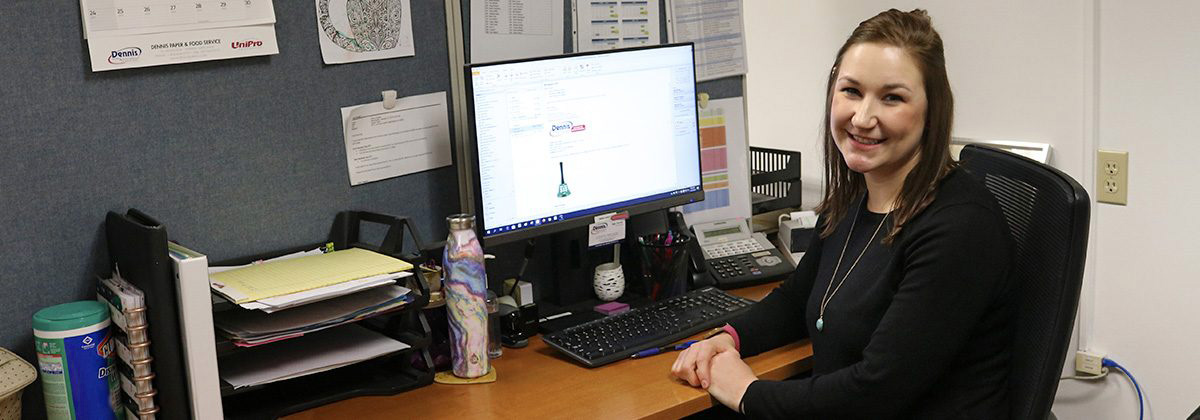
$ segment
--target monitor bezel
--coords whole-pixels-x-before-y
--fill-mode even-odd
[[[697,174],[700,181],[698,190],[651,201],[624,206],[521,229],[489,235],[484,234],[485,217],[482,210],[481,174],[474,115],[474,102],[472,70],[478,67],[501,65],[542,60],[565,59],[583,56],[625,53],[642,50],[674,48],[685,46],[691,49],[693,80],[696,81],[695,58],[695,48],[693,42],[679,42],[675,43],[607,50],[582,52],[480,63],[473,63],[464,66],[466,103],[464,107],[469,129],[464,145],[471,153],[471,179],[473,190],[473,201],[471,209],[476,218],[475,229],[481,244],[491,246],[523,240],[560,232],[594,223],[595,216],[617,212],[627,212],[628,216],[633,216],[671,208],[704,200],[703,175],[702,168],[697,164]],[[696,159],[699,164],[701,157],[701,150],[699,124],[699,105],[694,107],[697,126],[696,135]],[[693,95],[699,91],[694,81]]]

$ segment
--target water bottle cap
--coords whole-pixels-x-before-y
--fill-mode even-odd
[[[455,230],[474,229],[475,216],[470,214],[455,214],[447,217],[447,221],[451,230]]]

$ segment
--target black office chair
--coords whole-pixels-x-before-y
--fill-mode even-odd
[[[1005,216],[1016,249],[1010,278],[1013,282],[1011,299],[1014,305],[1013,336],[1009,380],[1011,419],[1044,419],[1048,417],[1057,389],[1062,367],[1067,353],[1081,288],[1087,244],[1090,205],[1088,194],[1075,180],[1054,168],[1006,151],[972,144],[964,147],[959,156],[963,166],[982,179],[997,200]]]

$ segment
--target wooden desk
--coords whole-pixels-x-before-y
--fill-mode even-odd
[[[589,369],[570,360],[542,342],[539,336],[530,340],[530,345],[522,350],[505,348],[502,358],[491,360],[498,373],[497,383],[462,385],[434,384],[392,396],[353,398],[285,417],[291,420],[340,418],[360,420],[410,418],[418,419],[445,418],[514,418],[529,417],[564,418],[679,418],[711,407],[714,402],[706,392],[669,378],[669,370],[675,359],[674,354],[627,360]],[[810,369],[812,351],[809,343],[805,341],[785,346],[746,360],[760,378],[777,380],[787,378]],[[732,291],[736,295],[759,300],[775,287],[776,282]]]

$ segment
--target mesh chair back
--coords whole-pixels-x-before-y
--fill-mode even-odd
[[[1013,316],[1013,337],[1009,379],[1011,417],[1015,419],[1045,419],[1048,415],[1057,389],[1059,377],[1067,352],[1081,288],[1086,252],[1090,207],[1088,194],[1074,179],[1051,167],[1012,153],[978,145],[967,145],[959,155],[963,166],[982,179],[998,202],[1005,216],[1015,248],[1014,260],[1011,269]]]

